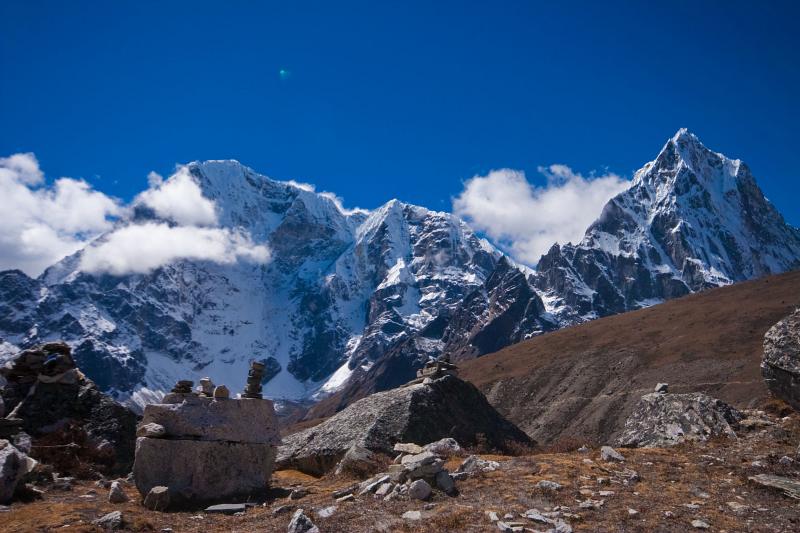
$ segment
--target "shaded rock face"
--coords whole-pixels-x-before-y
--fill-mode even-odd
[[[2,395],[8,416],[22,420],[22,429],[36,439],[70,427],[85,434],[88,445],[102,451],[113,458],[110,467],[113,473],[128,473],[134,457],[136,414],[99,391],[95,383],[85,377],[75,364],[68,345],[58,342],[51,342],[23,351],[0,370],[0,374],[7,380]]]
[[[391,454],[396,442],[431,442],[447,437],[453,437],[463,445],[471,445],[481,441],[502,451],[511,443],[532,444],[528,436],[497,413],[474,386],[453,376],[446,376],[426,383],[419,383],[371,395],[354,403],[347,408],[317,426],[285,437],[285,444],[280,448],[277,463],[280,468],[295,468],[308,473],[318,475],[330,470],[353,444],[377,452]]]
[[[784,400],[796,410],[800,411],[800,309],[796,309],[792,314],[781,320],[769,329],[764,338],[764,352],[761,367],[762,374],[769,389],[776,396]]]
[[[155,487],[167,487],[171,504],[178,507],[191,507],[263,495],[269,487],[277,446],[281,443],[272,401],[262,399],[225,399],[200,396],[193,393],[172,393],[165,396],[162,404],[150,404],[145,407],[140,433],[146,435],[137,439],[135,461],[133,469],[136,487],[145,499]]]
[[[624,447],[659,447],[672,446],[685,441],[704,441],[712,437],[724,435],[735,436],[733,426],[744,417],[739,411],[722,401],[701,393],[680,394],[652,393],[644,396],[626,422],[624,431],[618,439],[617,444]]]

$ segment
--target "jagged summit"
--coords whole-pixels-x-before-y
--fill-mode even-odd
[[[630,187],[609,201],[599,218],[590,226],[581,242],[551,249],[540,261],[537,287],[549,294],[568,294],[557,299],[561,307],[593,317],[648,305],[690,292],[796,268],[800,257],[800,232],[787,224],[762,193],[746,164],[707,149],[694,134],[682,129],[665,144],[655,160],[647,164],[635,174]]]

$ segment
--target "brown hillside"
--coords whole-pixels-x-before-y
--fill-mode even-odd
[[[602,441],[611,440],[624,424],[625,419],[641,395],[651,391],[657,382],[669,382],[671,392],[703,391],[740,407],[761,402],[769,396],[759,371],[763,336],[768,328],[800,304],[800,270],[688,296],[646,309],[605,318],[551,333],[511,346],[500,351],[462,364],[461,376],[479,387],[497,409],[540,443],[573,438]]]

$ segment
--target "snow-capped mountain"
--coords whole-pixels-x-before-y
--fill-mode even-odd
[[[657,158],[636,172],[630,187],[607,203],[598,219],[590,226],[580,244],[554,245],[539,263],[535,284],[562,320],[582,320],[646,306],[703,289],[794,269],[800,267],[800,231],[788,225],[759,189],[747,165],[707,149],[694,134],[682,128],[662,149]]]
[[[267,393],[276,397],[300,398],[336,389],[356,368],[369,368],[389,350],[459,306],[468,295],[479,294],[503,254],[475,235],[462,221],[452,215],[392,201],[371,212],[344,210],[332,195],[319,194],[302,185],[272,181],[231,160],[189,164],[188,169],[206,197],[216,202],[222,227],[245,228],[256,241],[269,243],[272,261],[265,265],[180,261],[147,274],[119,276],[86,274],[78,268],[82,251],[57,263],[36,280],[16,270],[0,273],[0,326],[4,352],[48,339],[63,338],[73,345],[79,365],[104,389],[141,403],[159,391],[169,390],[177,379],[210,376],[236,390],[243,387],[250,359],[264,360],[268,369]],[[153,213],[141,212],[135,216],[148,217]]]
[[[62,337],[73,346],[78,364],[102,389],[139,404],[171,388],[177,379],[211,377],[237,391],[243,388],[250,359],[267,363],[265,393],[271,397],[299,399],[339,392],[348,399],[406,382],[429,357],[448,354],[455,360],[480,356],[526,338],[576,322],[649,305],[686,293],[800,267],[800,232],[788,225],[762,194],[745,164],[706,149],[695,136],[682,129],[665,145],[658,157],[636,173],[629,189],[610,200],[579,244],[554,245],[535,270],[515,264],[454,216],[393,200],[373,211],[345,211],[335,197],[296,183],[274,181],[232,161],[193,163],[186,167],[205,197],[215,202],[221,227],[245,229],[255,241],[268,243],[272,260],[266,264],[179,261],[146,274],[118,276],[85,273],[79,267],[84,250],[62,260],[35,280],[18,271],[0,272],[0,359],[30,344]],[[132,216],[148,219],[156,214],[140,208]]]

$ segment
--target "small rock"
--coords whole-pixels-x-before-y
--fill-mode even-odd
[[[730,501],[725,504],[736,514],[743,514],[750,508],[746,505],[735,501]]]
[[[423,452],[424,451],[423,447],[413,443],[396,443],[393,448],[394,451],[402,452],[402,453],[415,455]]]
[[[540,480],[536,485],[536,487],[542,490],[551,491],[557,491],[561,489],[562,485],[556,482],[549,480]]]
[[[215,387],[213,391],[213,395],[214,399],[218,400],[222,400],[230,398],[230,392],[228,388],[224,385],[220,385]]]
[[[122,503],[128,501],[128,497],[123,490],[119,482],[115,481],[111,483],[108,498],[109,503]]]
[[[598,509],[604,505],[605,501],[603,500],[594,500],[590,498],[579,503],[579,507],[583,509]]]
[[[375,492],[379,486],[386,482],[390,481],[390,476],[383,474],[379,474],[363,482],[359,486],[360,490],[358,495],[363,495],[368,493]]]
[[[493,511],[486,511],[487,516],[491,522],[496,522],[500,519],[497,513]]]
[[[635,516],[639,514],[638,510],[636,510],[632,508],[628,508],[628,510],[627,511],[629,516]]]
[[[706,529],[710,528],[710,525],[706,522],[702,520],[696,519],[692,520],[691,524],[694,528],[701,529]]]
[[[444,438],[428,444],[423,447],[425,451],[429,451],[439,456],[448,457],[460,453],[462,449],[457,441],[452,438]]]
[[[121,528],[123,523],[123,517],[121,511],[113,511],[93,521],[92,523],[105,530],[116,530]]]
[[[166,430],[164,426],[160,424],[154,423],[148,423],[140,425],[137,429],[136,434],[137,437],[160,438],[166,435]]]
[[[424,479],[419,479],[413,482],[412,482],[408,489],[408,493],[409,497],[414,499],[425,500],[430,496],[431,492],[431,487]]]
[[[353,444],[348,450],[336,466],[335,475],[350,474],[362,478],[373,474],[377,471],[379,467],[373,452],[361,446]]]
[[[147,508],[154,511],[164,511],[169,507],[170,501],[170,496],[168,487],[160,486],[156,486],[150,490],[144,500],[143,505]]]
[[[577,449],[577,452],[582,453],[589,453],[590,449],[585,445],[582,445],[581,447]]]
[[[536,509],[530,509],[520,515],[531,520],[542,523],[549,524],[553,521],[544,515]]]
[[[415,510],[411,511],[406,511],[402,516],[403,519],[415,521],[421,520],[422,516],[422,515],[421,511]]]
[[[288,526],[287,533],[319,533],[319,529],[304,512],[304,509],[297,509],[294,514]]]
[[[345,488],[337,490],[332,493],[332,497],[336,499],[347,495],[352,494],[358,489],[359,485],[355,484]]]
[[[658,383],[655,388],[655,392],[658,393],[667,393],[668,391],[668,383]]]
[[[375,498],[383,498],[389,494],[394,488],[394,483],[390,482],[385,482],[379,486],[375,492]]]
[[[289,500],[298,500],[303,498],[309,494],[309,491],[305,488],[301,487],[292,490],[289,495]]]
[[[497,524],[499,530],[505,532],[519,532],[524,531],[524,524],[517,522],[512,522],[498,521]]]
[[[598,495],[602,497],[609,497],[614,495],[616,493],[613,491],[608,490],[598,491]]]
[[[786,466],[790,465],[794,462],[793,459],[788,456],[783,456],[778,460],[779,464]]]
[[[272,516],[276,516],[290,512],[293,508],[293,506],[291,505],[282,505],[275,508],[272,512]]]
[[[327,518],[333,515],[337,508],[337,506],[329,506],[322,509],[321,509],[317,512],[317,516],[321,518]]]
[[[355,496],[351,493],[340,497],[335,499],[338,502],[344,502],[353,501],[355,500]]]
[[[663,516],[666,518],[672,518],[674,517],[674,513],[668,510],[663,512]]]
[[[436,474],[435,481],[438,488],[444,492],[449,495],[455,493],[455,484],[452,478],[449,473],[445,470],[441,470]]]
[[[485,460],[475,455],[471,455],[464,460],[455,472],[465,472],[470,474],[493,471],[499,468],[500,464],[498,462]]]
[[[240,512],[244,512],[246,508],[245,504],[219,504],[217,505],[213,505],[205,508],[205,512],[209,513],[230,514],[235,514]]]
[[[605,461],[609,461],[624,462],[624,457],[618,452],[609,446],[601,446],[601,459]]]

